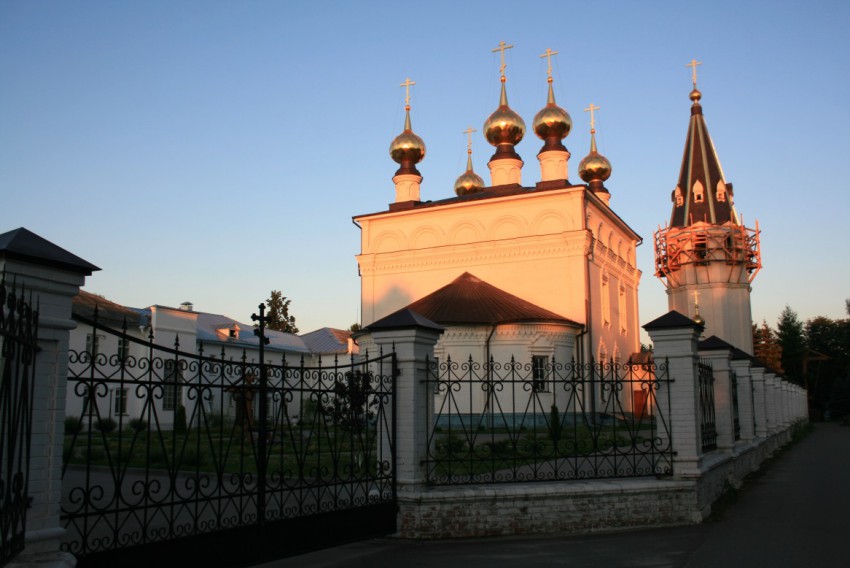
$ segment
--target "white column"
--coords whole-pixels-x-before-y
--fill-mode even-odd
[[[740,433],[740,441],[745,442],[751,441],[755,438],[754,415],[754,407],[752,379],[750,361],[750,359],[733,359],[731,363],[731,368],[736,373],[738,398]]]
[[[765,439],[768,435],[768,426],[766,410],[766,394],[765,373],[764,367],[758,366],[752,366],[751,371],[753,389],[755,420],[755,437]]]
[[[73,556],[59,552],[59,544],[65,533],[60,520],[62,481],[61,477],[68,357],[69,332],[77,325],[71,318],[72,298],[78,294],[86,276],[91,274],[90,264],[79,268],[65,264],[51,263],[50,258],[42,259],[36,256],[31,259],[8,258],[0,252],[0,271],[5,270],[7,282],[15,281],[18,287],[24,286],[39,311],[38,343],[40,350],[36,357],[32,420],[31,450],[29,468],[29,495],[33,502],[27,513],[26,530],[26,548],[9,566],[73,566],[76,562]]]
[[[655,363],[660,366],[666,363],[669,383],[660,383],[657,398],[661,412],[670,425],[674,455],[674,477],[692,477],[700,475],[700,460],[702,455],[699,410],[699,399],[697,343],[701,329],[695,324],[685,327],[656,327],[655,323],[665,318],[661,318],[644,326],[653,342]],[[663,389],[669,385],[669,396]]]
[[[419,327],[383,328],[372,332],[372,340],[386,353],[395,350],[399,374],[395,383],[396,459],[396,477],[400,491],[409,490],[425,483],[425,471],[422,465],[427,456],[427,443],[429,431],[428,416],[430,410],[426,382],[426,356],[433,358],[433,350],[442,331],[433,328]]]
[[[777,379],[773,372],[767,371],[765,374],[765,410],[768,435],[772,435],[778,432],[779,428],[777,408]]]

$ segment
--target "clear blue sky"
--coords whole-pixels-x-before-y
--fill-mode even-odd
[[[689,117],[690,59],[697,58],[705,116],[738,207],[748,225],[761,222],[764,268],[753,285],[753,320],[774,323],[787,302],[805,319],[818,315],[842,317],[850,289],[849,231],[850,194],[850,1],[585,2],[169,1],[5,1],[0,2],[0,233],[23,226],[101,267],[84,288],[129,306],[194,302],[197,309],[246,320],[273,288],[282,290],[302,332],[325,326],[346,327],[357,319],[359,230],[351,223],[352,215],[382,210],[394,199],[389,143],[403,126],[404,78],[413,79],[412,124],[429,149],[421,165],[423,199],[447,198],[466,161],[464,128],[473,125],[475,171],[489,180],[486,163],[492,151],[479,130],[498,102],[498,55],[490,52],[502,39],[516,47],[506,53],[509,103],[530,124],[546,97],[546,47],[560,52],[553,60],[557,102],[571,113],[575,128],[565,142],[572,153],[570,179],[577,183],[577,166],[589,146],[587,104],[596,103],[599,150],[613,163],[612,206],[645,239],[637,254],[642,272],[640,317],[644,323],[666,312],[666,294],[653,274],[652,232],[668,219]],[[525,161],[523,180],[529,186],[540,178],[536,155],[542,143],[530,132],[517,149]]]

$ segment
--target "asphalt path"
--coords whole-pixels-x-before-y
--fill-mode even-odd
[[[402,567],[479,568],[499,566],[543,567],[548,566],[582,567],[693,568],[716,567],[836,567],[850,568],[850,428],[833,423],[817,423],[805,438],[779,452],[758,472],[750,476],[736,495],[715,506],[713,516],[700,525],[592,535],[555,535],[431,541],[417,541],[393,538],[373,539],[264,564],[262,568]]]

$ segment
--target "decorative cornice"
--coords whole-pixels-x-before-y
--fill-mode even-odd
[[[363,254],[356,256],[362,275],[387,274],[420,270],[461,266],[470,269],[476,266],[501,261],[566,258],[584,255],[588,249],[591,237],[584,230],[543,237],[525,237],[517,239],[511,239],[510,243],[490,242],[438,247],[417,250],[414,257],[409,251],[368,254]]]

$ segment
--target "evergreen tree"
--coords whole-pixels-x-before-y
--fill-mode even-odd
[[[266,301],[266,309],[265,316],[267,329],[296,334],[300,331],[296,326],[295,317],[289,314],[289,305],[291,301],[282,295],[280,291],[272,289],[270,298]]]
[[[803,323],[799,319],[796,312],[786,305],[777,323],[777,337],[782,350],[781,355],[781,364],[787,379],[798,384],[803,385],[805,381],[803,374],[804,360],[806,356],[806,340]]]
[[[761,326],[752,323],[753,333],[754,355],[766,366],[779,375],[783,375],[782,362],[782,348],[773,331],[764,320]]]

